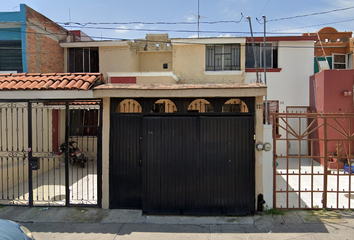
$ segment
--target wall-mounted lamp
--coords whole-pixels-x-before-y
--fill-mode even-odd
[[[353,92],[352,91],[344,90],[343,93],[344,96],[352,96],[353,94]]]

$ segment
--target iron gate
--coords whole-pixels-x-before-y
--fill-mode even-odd
[[[353,192],[354,180],[354,146],[353,142],[354,138],[354,114],[350,113],[272,113],[273,121],[274,159],[273,165],[274,169],[274,201],[273,206],[277,208],[292,209],[316,209],[320,208],[335,209],[352,209],[354,206],[354,196]]]
[[[34,101],[0,101],[0,178],[1,182],[0,189],[1,195],[0,204],[5,205],[51,206],[88,205],[100,205],[101,183],[100,173],[101,159],[100,113],[101,105],[100,101],[94,100],[67,101],[63,100],[39,100]],[[73,144],[79,149],[84,165],[75,164],[74,157],[70,151],[69,144]]]

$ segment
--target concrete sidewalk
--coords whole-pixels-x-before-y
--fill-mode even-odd
[[[46,210],[36,207],[5,206],[0,208],[0,218],[13,220],[21,223],[29,228],[37,239],[102,239],[301,239],[354,239],[354,211],[285,211],[285,215],[272,215],[258,214],[253,216],[235,217],[153,216],[144,216],[140,210],[109,210],[94,208],[80,208],[50,207]]]

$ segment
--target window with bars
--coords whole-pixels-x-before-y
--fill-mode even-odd
[[[233,71],[240,70],[240,44],[226,44],[222,45],[206,45],[206,71]]]
[[[347,55],[345,54],[333,54],[333,58],[332,56],[333,62],[333,69],[346,69],[347,63],[346,58],[347,60]]]
[[[15,71],[19,73],[23,73],[22,56],[22,52],[21,41],[19,40],[13,40],[7,41],[0,41],[0,71]]]
[[[68,72],[90,72],[92,73],[99,72],[99,59],[98,48],[68,48]]]

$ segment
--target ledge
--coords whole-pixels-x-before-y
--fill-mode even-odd
[[[207,75],[212,75],[216,76],[225,75],[242,75],[244,71],[240,70],[238,71],[204,71],[204,74]]]
[[[281,72],[282,68],[270,68],[268,69],[267,67],[266,72]],[[247,68],[246,67],[245,72],[256,72],[256,69],[254,68]],[[264,69],[262,68],[260,68],[259,67],[258,72],[264,72]]]

